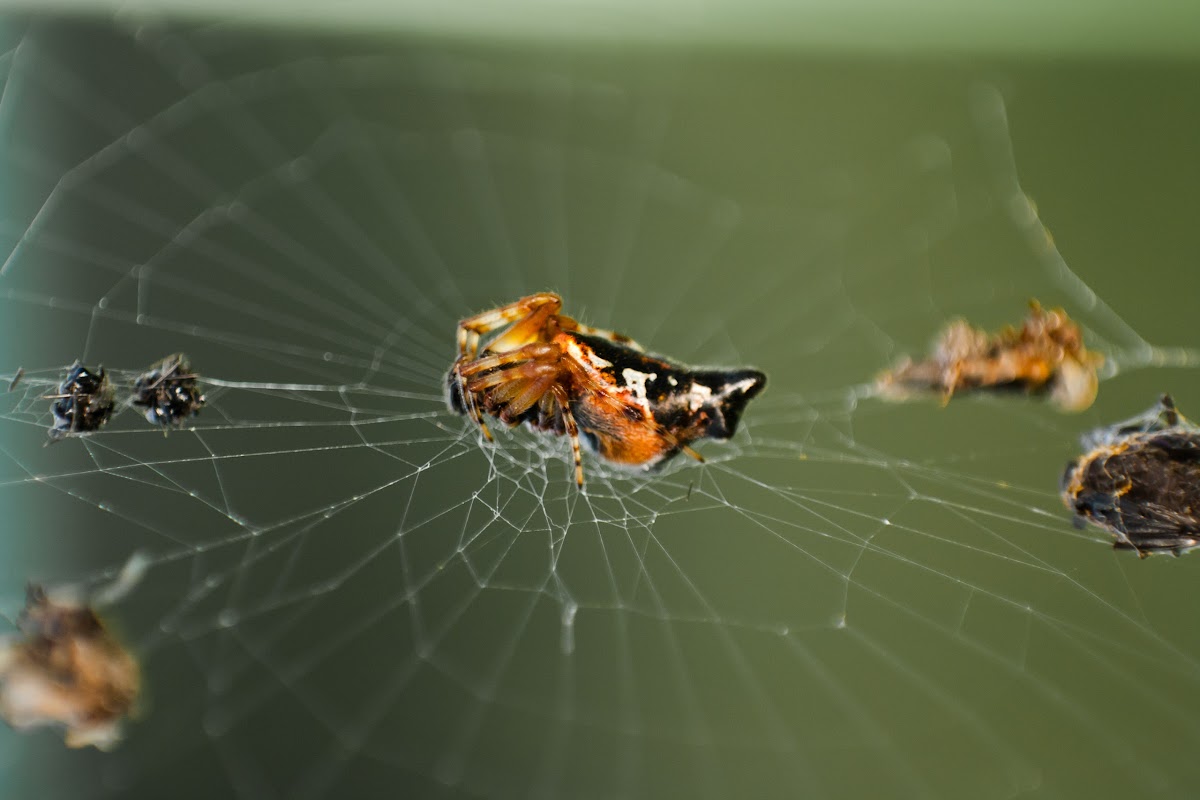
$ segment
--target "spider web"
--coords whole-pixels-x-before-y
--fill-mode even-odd
[[[1200,388],[1182,321],[1196,292],[1170,252],[1139,260],[1136,286],[1124,271],[1126,228],[1097,226],[1098,194],[1071,195],[1035,146],[1031,168],[1094,273],[1068,267],[1020,185],[1013,150],[1024,124],[1053,145],[1037,114],[1089,112],[1038,92],[1038,72],[741,60],[730,55],[523,52],[430,42],[312,38],[124,18],[105,22],[20,21],[3,50],[0,136],[5,188],[0,275],[1,372],[25,376],[0,402],[0,482],[7,522],[0,597],[16,612],[26,578],[97,586],[140,551],[150,564],[142,584],[109,613],[144,660],[149,698],[121,748],[110,754],[65,751],[56,736],[0,733],[6,797],[636,796],[973,797],[1190,796],[1200,721],[1200,655],[1191,594],[1197,558],[1139,560],[1110,551],[1104,534],[1073,529],[1054,488],[1081,430],[1135,413],[1170,389],[1186,414]],[[567,441],[499,430],[495,446],[443,405],[442,383],[459,317],[547,288],[563,294],[567,312],[685,362],[758,366],[771,377],[734,441],[704,445],[705,465],[678,459],[651,476],[586,459],[587,490],[574,487]],[[959,313],[988,328],[1019,319],[1029,298],[1066,306],[1109,360],[1096,408],[1075,418],[1023,400],[886,405],[870,397],[870,380]],[[182,350],[203,375],[209,402],[194,424],[165,436],[124,407],[102,432],[45,447],[49,394],[73,360],[104,365],[120,388],[157,359]],[[1011,135],[1002,93],[1017,96]]]

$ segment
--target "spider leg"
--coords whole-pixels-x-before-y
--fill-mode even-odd
[[[561,309],[561,297],[552,293],[542,293],[523,298],[507,305],[496,308],[462,320],[458,325],[457,340],[460,356],[469,360],[474,358],[478,352],[481,336],[512,323],[512,328],[487,348],[498,352],[515,349],[534,339],[545,328],[547,321]]]
[[[701,454],[685,444],[682,443],[679,439],[664,428],[660,426],[656,426],[658,432],[661,437],[679,450],[700,463],[705,463],[705,459]]]
[[[515,420],[532,407],[552,388],[559,379],[561,373],[557,367],[545,365],[538,367],[539,373],[538,377],[527,380],[513,386],[513,389],[506,393],[512,395],[499,417],[508,421]],[[523,372],[527,368],[521,368]]]
[[[458,389],[468,416],[475,425],[479,427],[485,439],[489,442],[493,442],[494,440],[488,428],[476,403],[474,394],[467,389],[461,366],[461,357],[454,365],[452,369]]]
[[[563,374],[571,369],[560,360],[561,352],[557,346],[537,343],[525,346],[519,350],[485,357],[477,362],[486,362],[484,369],[496,370],[466,380],[464,395],[473,399],[470,408],[478,410],[473,400],[477,395],[487,393],[484,400],[489,412],[511,425],[532,407],[537,406],[540,421],[556,410],[572,442],[576,481],[579,486],[583,486],[583,472],[578,427],[570,408],[569,394],[562,381]],[[474,372],[476,361],[467,368]]]
[[[485,440],[489,442],[494,442],[494,438],[490,431],[476,402],[474,394],[465,390],[463,394],[468,412],[471,419],[480,429]]]
[[[481,430],[488,441],[494,440],[483,418],[483,412],[480,407],[480,395],[495,387],[500,388],[482,400],[487,413],[496,415],[500,403],[504,405],[503,413],[498,415],[506,422],[510,422],[538,401],[553,381],[558,379],[561,350],[555,345],[535,342],[510,352],[497,353],[466,362],[460,357],[453,368],[470,418]],[[517,410],[512,405],[516,401],[524,405]]]
[[[568,395],[564,386],[560,383],[556,383],[551,389],[565,424],[566,430],[571,442],[575,469],[575,478],[578,487],[582,489],[584,482],[584,477],[578,427],[570,408]]]
[[[561,415],[558,411],[557,401],[553,392],[546,392],[538,402],[538,414],[537,425],[539,429],[552,431],[559,436],[565,434],[565,424]]]
[[[559,370],[555,365],[541,362],[530,361],[502,371],[470,379],[467,383],[468,390],[473,393],[482,393],[489,389],[496,389],[488,395],[490,399],[501,400],[510,400],[520,394],[529,382],[542,380],[549,373],[551,379],[557,378]],[[532,401],[524,407],[532,406]]]
[[[523,347],[505,352],[485,356],[464,362],[461,358],[457,367],[459,375],[468,378],[481,372],[495,370],[515,364],[532,361],[557,361],[563,352],[557,345],[542,343],[532,343]]]
[[[492,398],[509,400],[517,395],[530,380],[557,379],[562,372],[562,351],[556,345],[535,343],[515,351],[488,356],[457,368],[460,378],[465,379],[465,390],[473,396],[495,387],[507,387],[492,394]],[[526,408],[530,407],[536,400],[529,403]]]

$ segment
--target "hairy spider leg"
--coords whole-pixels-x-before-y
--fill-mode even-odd
[[[512,369],[520,373],[520,378],[498,388],[493,394],[497,401],[507,402],[500,416],[503,421],[513,422],[537,403],[551,388],[560,377],[561,370],[557,365],[532,362]]]
[[[561,370],[560,361],[562,353],[556,345],[543,343],[532,343],[516,350],[489,355],[457,366],[458,375],[464,380],[465,393],[471,395],[495,387],[506,387],[498,394],[493,394],[496,399],[510,400],[526,387],[529,381],[557,378]],[[521,409],[523,411],[532,406],[536,398]]]
[[[479,343],[483,336],[506,325],[512,324],[512,328],[487,346],[485,351],[500,352],[511,350],[541,338],[550,318],[556,316],[562,305],[561,297],[552,293],[542,293],[523,298],[510,304],[484,312],[461,321],[458,326],[457,337],[460,356],[469,360],[474,359],[479,350]]]
[[[556,344],[535,342],[516,349],[484,356],[470,361],[459,368],[460,374],[466,378],[470,378],[478,373],[502,368],[528,361],[557,361],[563,352]],[[484,378],[491,378],[504,373],[495,373]],[[488,385],[497,385],[494,382]]]
[[[467,390],[462,368],[463,356],[455,362],[454,369],[456,382],[461,388],[461,393],[464,405],[471,420],[481,431],[485,439],[489,442],[495,441],[475,402],[474,395]]]
[[[535,342],[518,349],[489,355],[463,363],[465,357],[460,357],[454,366],[458,381],[462,386],[464,403],[473,422],[479,426],[488,442],[494,440],[475,401],[475,393],[491,387],[514,381],[522,381],[519,388],[524,388],[523,378],[535,377],[535,375],[513,375],[508,367],[536,361],[557,365],[561,352],[556,345]],[[472,377],[489,370],[499,370],[489,375]],[[543,377],[539,369],[536,377]],[[525,408],[537,401],[536,397]]]
[[[533,359],[512,366],[499,372],[468,380],[468,389],[473,392],[493,389],[488,396],[491,405],[505,405],[498,415],[501,420],[511,424],[548,392],[552,384],[561,378],[562,368],[556,361],[545,359]]]
[[[704,463],[705,459],[701,454],[690,447],[679,443],[677,439],[664,431],[664,433],[672,440],[674,440],[674,444],[679,447],[680,451],[691,457],[699,463]]]
[[[578,426],[570,407],[570,397],[561,379],[567,371],[577,380],[588,385],[591,391],[603,392],[606,387],[594,383],[593,379],[569,359],[564,359],[562,349],[554,344],[537,342],[515,350],[482,357],[462,368],[461,372],[466,378],[465,395],[496,388],[491,397],[498,402],[505,402],[505,407],[499,417],[509,423],[535,405],[539,405],[539,412],[548,417],[550,413],[558,413],[571,443],[577,485],[582,487],[584,483],[581,449]],[[685,451],[699,459],[699,454],[684,446]]]
[[[577,487],[583,488],[584,479],[578,427],[570,408],[568,396],[564,387],[559,383],[552,387],[552,392],[565,424],[566,430],[571,442]]]

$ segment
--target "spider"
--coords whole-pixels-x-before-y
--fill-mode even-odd
[[[1008,326],[995,334],[989,334],[961,319],[951,321],[941,332],[928,359],[914,364],[909,358],[879,378],[877,385],[882,396],[888,399],[905,399],[915,391],[939,392],[945,404],[957,392],[965,390],[1015,390],[1033,394],[1045,394],[1064,411],[1083,411],[1093,403],[1098,389],[1097,369],[1104,357],[1085,348],[1079,326],[1061,309],[1046,310],[1035,300],[1030,302],[1031,311],[1019,330]]]
[[[190,417],[199,413],[206,401],[198,382],[198,375],[194,373],[186,357],[182,354],[174,354],[154,365],[136,380],[130,401],[132,405],[146,409],[145,416],[150,423],[163,425],[164,431],[173,426],[180,427]]]
[[[114,410],[114,389],[102,366],[95,373],[77,361],[69,369],[55,394],[45,397],[54,401],[51,406],[54,422],[48,433],[52,443],[70,435],[96,431],[108,421]]]
[[[1170,395],[1163,395],[1158,404],[1140,417],[1092,432],[1082,439],[1089,452],[1068,464],[1059,483],[1064,504],[1074,512],[1077,526],[1091,522],[1115,535],[1114,548],[1134,550],[1143,558],[1156,551],[1178,555],[1200,545],[1200,429],[1179,414]]]
[[[609,463],[652,469],[682,451],[700,462],[704,459],[688,445],[702,438],[727,439],[733,435],[747,402],[763,390],[767,376],[754,369],[694,370],[645,353],[639,344],[624,335],[588,326],[560,313],[562,302],[557,294],[541,292],[463,320],[457,328],[458,357],[447,375],[447,403],[453,411],[468,416],[491,442],[492,436],[482,416],[487,414],[510,426],[526,423],[533,429],[571,437],[576,484],[584,486],[580,439]],[[481,346],[482,337],[507,326],[506,330]]]
[[[120,740],[121,721],[132,711],[140,688],[140,671],[136,660],[116,639],[89,605],[68,597],[72,593],[53,594],[36,584],[28,585],[26,605],[16,624],[22,636],[0,639],[0,718],[19,731],[53,724],[66,728],[65,743],[72,748],[91,746],[107,751]]]

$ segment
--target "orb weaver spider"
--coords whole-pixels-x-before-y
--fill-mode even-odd
[[[561,313],[562,299],[555,293],[539,293],[462,320],[457,329],[458,356],[447,376],[447,401],[450,409],[471,419],[490,442],[492,437],[483,416],[491,416],[511,427],[524,423],[537,430],[570,437],[577,485],[584,486],[580,439],[606,461],[651,470],[682,451],[698,461],[704,459],[688,445],[702,438],[727,439],[733,435],[747,402],[763,390],[767,376],[754,369],[694,370],[645,353],[640,345],[623,334],[587,326]],[[503,332],[481,346],[482,338],[507,326]]]

